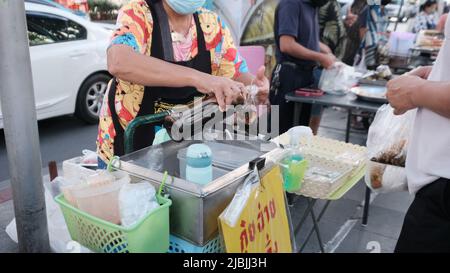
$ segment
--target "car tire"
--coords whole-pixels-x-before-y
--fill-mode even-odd
[[[104,74],[95,74],[86,79],[82,85],[79,91],[77,98],[76,104],[75,115],[82,120],[89,124],[94,124],[98,123],[100,111],[104,96],[106,92],[108,84],[111,79],[111,76]]]

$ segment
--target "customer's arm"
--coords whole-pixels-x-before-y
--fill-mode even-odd
[[[333,54],[332,51],[329,46],[321,42],[320,43],[320,52],[322,53],[329,54]]]
[[[436,113],[445,117],[450,118],[450,82],[441,82],[429,81],[414,75],[404,75],[402,76],[390,81],[387,86],[388,90],[387,95],[389,102],[395,110],[395,114],[402,114],[409,110],[419,107],[426,108]]]
[[[316,61],[326,68],[332,67],[335,61],[335,57],[331,54],[327,54],[319,52],[314,51],[307,48],[298,43],[293,36],[285,35],[280,36],[280,51],[293,57],[298,59]]]
[[[425,81],[412,95],[412,99],[414,103],[417,107],[421,107],[426,108],[438,114],[450,119],[450,82],[441,82]]]

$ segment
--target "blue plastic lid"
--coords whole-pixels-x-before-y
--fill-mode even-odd
[[[212,165],[212,152],[210,148],[206,145],[204,144],[194,144],[189,146],[187,150],[186,157],[187,165],[197,168],[207,167]]]

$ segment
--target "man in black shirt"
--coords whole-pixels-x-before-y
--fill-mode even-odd
[[[285,99],[286,94],[300,88],[311,86],[314,82],[313,71],[315,67],[319,64],[325,68],[331,67],[334,63],[336,58],[331,52],[330,48],[320,42],[319,34],[318,9],[329,1],[327,0],[281,0],[276,10],[274,27],[277,50],[276,55],[277,63],[272,76],[272,84],[270,97],[271,105],[280,105],[280,120],[279,124],[280,134],[285,132],[293,126],[293,103],[287,103]],[[311,105],[303,105],[299,124],[308,126],[310,121],[311,111]]]

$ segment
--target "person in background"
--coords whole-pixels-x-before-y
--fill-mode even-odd
[[[438,5],[436,0],[426,0],[421,4],[420,8],[420,12],[415,19],[412,30],[413,33],[417,33],[421,31],[422,30],[432,30],[436,29],[438,17],[437,19],[437,9]]]
[[[417,109],[415,120],[409,144],[406,162],[406,170],[409,192],[416,195],[405,216],[403,226],[394,252],[442,252],[450,253],[450,72],[450,40],[446,38],[433,67],[420,67],[413,71],[388,82],[388,87],[387,97],[390,103],[395,110],[395,114],[400,115],[412,109]],[[446,20],[446,36],[450,35],[450,20]]]
[[[328,46],[337,59],[341,59],[344,53],[346,38],[346,30],[343,19],[340,13],[340,5],[337,0],[331,0],[319,9],[319,16],[320,40],[324,45]],[[310,126],[315,136],[317,135],[321,120],[323,111],[323,107],[319,105],[314,105],[312,106]],[[318,86],[322,70],[323,69],[316,69],[313,71],[314,81],[314,87]]]
[[[331,67],[334,63],[336,59],[330,48],[320,42],[319,32],[318,9],[322,6],[327,3],[327,0],[281,0],[276,9],[274,27],[276,46],[277,46],[276,53],[277,64],[274,68],[270,93],[270,101],[272,105],[279,105],[279,111],[280,117],[279,126],[280,134],[285,132],[293,126],[293,113],[294,106],[292,102],[286,102],[285,95],[298,89],[311,86],[314,82],[313,71],[319,64],[325,68]],[[310,125],[311,106],[307,104],[302,107],[300,119],[300,125]]]
[[[337,59],[341,59],[343,55],[345,44],[346,31],[344,23],[340,14],[340,5],[337,0],[331,0],[319,9],[319,19],[320,35],[320,39],[322,43],[328,46]]]
[[[346,47],[344,51],[344,55],[342,61],[348,65],[353,66],[355,62],[355,58],[357,54],[361,47],[364,38],[367,31],[367,25],[368,9],[367,0],[355,0],[351,6],[349,11],[356,16],[355,22],[347,27],[347,38]]]
[[[375,70],[380,63],[378,54],[380,46],[387,43],[387,38],[382,35],[387,32],[388,22],[388,17],[385,11],[385,6],[389,4],[392,0],[382,0],[380,5],[372,5],[368,6],[367,27],[367,31],[363,40],[363,49],[361,49],[365,51],[365,66],[370,70]]]

